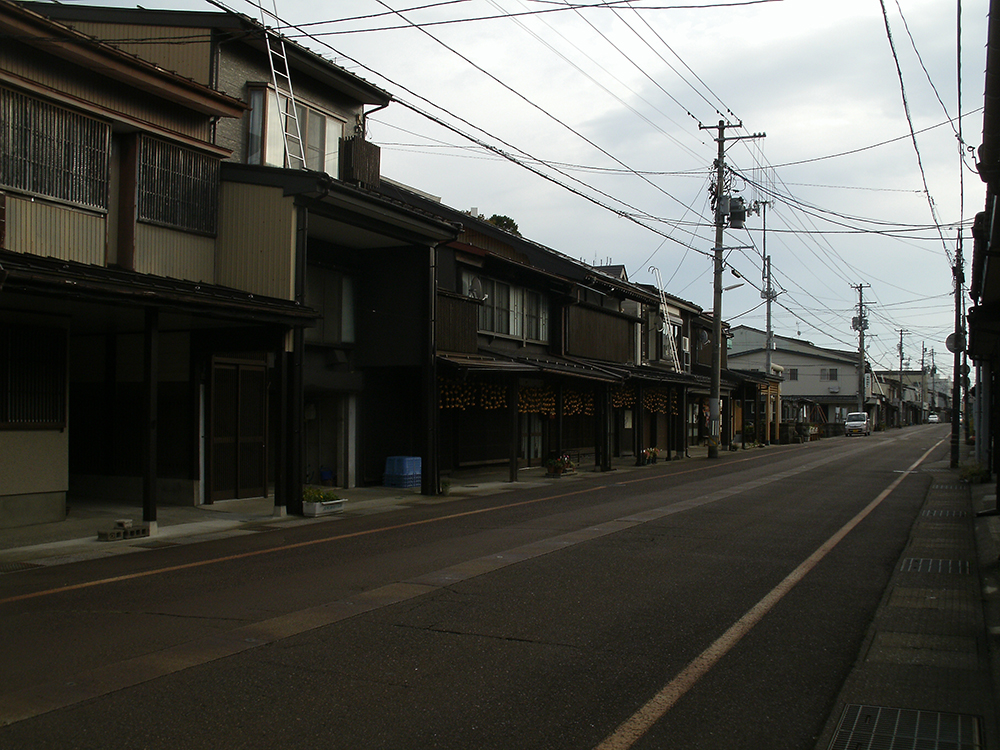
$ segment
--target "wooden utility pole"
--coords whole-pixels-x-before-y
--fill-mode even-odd
[[[899,351],[899,409],[898,414],[899,426],[903,427],[903,406],[904,404],[903,369],[904,349],[903,338],[906,329],[899,329],[900,339],[898,347]]]
[[[717,458],[721,439],[721,376],[722,338],[722,286],[724,233],[726,218],[729,213],[728,196],[724,197],[725,183],[725,145],[727,141],[764,137],[764,133],[745,136],[725,136],[726,127],[742,127],[741,123],[729,126],[721,119],[716,126],[699,125],[699,129],[710,129],[717,126],[718,155],[715,163],[716,171],[715,239],[714,256],[713,332],[711,364],[711,383],[710,388],[708,454],[708,458]]]
[[[863,301],[863,290],[871,285],[860,283],[854,287],[859,293],[858,314],[854,319],[852,327],[859,332],[858,369],[857,406],[857,412],[863,412],[866,398],[865,387],[865,344],[864,337],[868,324]]]

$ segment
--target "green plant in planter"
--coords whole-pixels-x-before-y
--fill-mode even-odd
[[[302,498],[304,502],[320,503],[330,501],[335,501],[340,499],[338,495],[331,490],[324,490],[317,487],[308,486],[303,491]]]
[[[960,477],[961,481],[973,483],[977,483],[989,481],[990,475],[988,471],[982,465],[977,462],[967,464],[963,464],[959,467],[960,471]]]
[[[571,470],[573,465],[568,455],[562,455],[562,456],[551,458],[546,461],[546,467],[551,471],[557,471],[559,472]]]

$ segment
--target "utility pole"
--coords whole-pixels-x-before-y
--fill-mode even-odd
[[[708,459],[718,458],[721,435],[721,383],[722,333],[722,285],[724,233],[726,217],[729,213],[728,196],[724,196],[725,184],[725,142],[754,138],[764,137],[764,133],[745,136],[725,136],[726,127],[743,127],[741,123],[729,126],[722,119],[717,124],[718,135],[716,139],[718,146],[718,152],[715,164],[716,169],[715,210],[715,228],[713,306],[713,330],[709,416],[710,423],[709,430]],[[707,126],[699,124],[699,129],[706,130],[717,126]]]
[[[955,322],[954,333],[949,338],[951,345],[947,347],[954,353],[953,366],[952,413],[951,449],[950,467],[954,469],[959,467],[961,411],[962,407],[962,354],[965,349],[965,333],[962,318],[962,292],[964,281],[962,233],[960,228],[958,234],[955,265],[953,269],[955,289]]]
[[[898,411],[899,426],[903,427],[903,407],[904,401],[903,397],[904,393],[903,380],[903,363],[904,355],[903,336],[906,329],[899,329],[900,339],[898,347],[899,351],[899,413]]]
[[[860,283],[854,287],[859,293],[858,314],[852,322],[852,326],[859,334],[858,367],[858,381],[857,412],[864,412],[866,396],[865,387],[865,348],[864,337],[868,324],[863,301],[863,290],[871,285]]]
[[[927,350],[924,342],[922,342],[921,365],[921,389],[920,393],[921,415],[921,423],[926,423],[927,419],[927,400],[926,377],[926,366],[925,361]]]
[[[755,202],[752,210],[762,215],[762,257],[764,270],[763,289],[759,295],[766,301],[766,331],[765,354],[765,374],[772,375],[772,352],[774,348],[774,336],[772,326],[772,302],[779,295],[773,290],[771,270],[771,260],[766,248],[766,208],[773,203],[768,200]],[[777,402],[772,403],[769,385],[766,407],[766,415],[767,433],[766,444],[770,444],[772,437],[772,409],[776,411],[779,407]]]
[[[766,248],[766,206],[771,205],[771,201],[757,201],[755,207],[760,211],[762,218],[762,255],[764,263],[764,289],[761,293],[761,297],[766,300],[766,373],[771,375],[772,359],[772,352],[774,344],[772,325],[772,302],[777,296],[773,289],[771,271],[771,260]]]

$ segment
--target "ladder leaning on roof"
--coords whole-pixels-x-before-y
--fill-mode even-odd
[[[663,320],[661,331],[666,334],[668,341],[671,363],[676,371],[681,372],[681,367],[677,351],[676,342],[673,332],[673,327],[671,323],[664,291],[662,287],[662,281],[658,269],[654,266],[650,266],[649,270],[655,275],[657,290],[659,295]]]
[[[285,153],[284,166],[305,169],[306,165],[297,105],[294,94],[283,36],[270,29],[265,21],[265,15],[270,16],[277,26],[280,22],[274,1],[274,12],[266,11],[262,3],[257,3],[261,16],[261,23],[264,28],[265,39],[278,111],[284,110],[282,133],[284,141]]]

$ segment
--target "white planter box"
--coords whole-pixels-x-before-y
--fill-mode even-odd
[[[308,517],[312,517],[341,512],[346,501],[345,499],[338,499],[319,502],[313,502],[303,501],[303,514]]]

